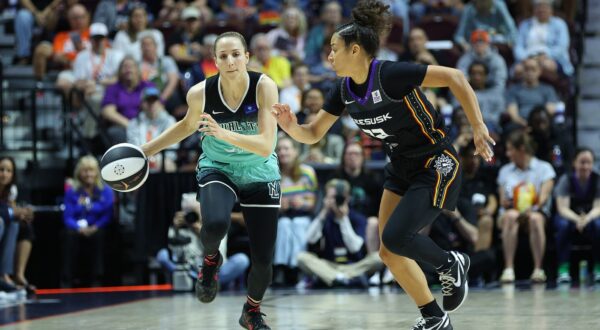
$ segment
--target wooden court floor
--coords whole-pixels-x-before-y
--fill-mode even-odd
[[[410,329],[419,314],[408,296],[395,289],[372,288],[368,291],[323,290],[302,292],[292,291],[272,291],[267,294],[262,310],[267,315],[266,320],[273,329],[291,330],[376,329]],[[455,329],[600,329],[600,288],[562,288],[549,290],[542,286],[523,290],[508,286],[500,289],[471,291],[467,300],[460,310],[450,315]],[[60,314],[5,325],[2,329],[41,329],[45,330],[92,329],[241,329],[237,323],[244,300],[243,293],[234,294],[228,293],[220,294],[213,303],[207,305],[197,302],[192,294],[184,293],[138,298],[138,300]],[[22,314],[20,320],[27,319],[27,305],[10,310]],[[36,304],[55,304],[59,299],[42,299]],[[6,316],[7,310],[0,309],[0,316]],[[80,299],[96,299],[91,295]],[[439,292],[435,298],[441,299]]]

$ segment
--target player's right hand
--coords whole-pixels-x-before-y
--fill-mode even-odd
[[[297,118],[290,108],[288,104],[274,103],[271,113],[276,119],[278,124],[283,130],[287,132],[289,128],[293,125],[297,125]]]

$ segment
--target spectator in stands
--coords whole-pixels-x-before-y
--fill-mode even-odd
[[[143,36],[151,36],[156,44],[156,48],[155,50],[158,57],[161,57],[165,55],[165,46],[163,34],[159,30],[150,28],[148,22],[148,15],[145,8],[142,6],[135,6],[129,12],[129,17],[127,23],[127,27],[116,34],[113,44],[113,48],[119,50],[125,54],[131,56],[139,62],[142,58],[142,49],[141,44]]]
[[[457,64],[457,68],[463,72],[468,78],[470,77],[468,70],[473,62],[478,61],[484,63],[487,67],[487,77],[485,84],[490,87],[497,87],[496,92],[502,94],[504,91],[508,74],[507,66],[505,60],[499,55],[495,49],[491,47],[489,34],[484,30],[474,30],[470,36],[471,46],[468,51],[461,56]]]
[[[267,74],[271,78],[272,78],[279,88],[281,89],[291,85],[291,65],[289,60],[283,56],[272,55],[269,41],[264,33],[257,33],[252,38],[250,45],[250,51],[253,56],[251,56],[248,66],[249,69]]]
[[[229,25],[234,26],[234,30],[243,30],[244,28],[248,28],[252,29],[256,24],[258,20],[258,6],[260,5],[258,0],[247,0],[243,1],[229,0],[219,1],[220,11],[217,15],[217,19],[225,21]]]
[[[183,27],[175,31],[172,35],[167,46],[169,54],[175,60],[178,65],[180,72],[184,72],[190,68],[195,63],[199,62],[202,58],[208,54],[202,43],[204,35],[202,31],[203,24],[200,11],[195,6],[187,6],[181,13],[180,21],[183,21]]]
[[[73,266],[80,244],[85,241],[91,245],[90,255],[86,258],[91,262],[91,283],[93,287],[99,285],[103,274],[104,260],[104,244],[105,228],[112,219],[114,195],[111,188],[102,182],[98,162],[93,156],[82,156],[76,165],[71,186],[66,189],[64,201],[65,206],[64,215],[65,230],[63,242],[63,260],[61,282],[62,287],[71,287],[73,278]],[[76,269],[82,269],[78,263]]]
[[[447,16],[460,17],[461,12],[463,8],[462,0],[420,0],[416,1],[412,1],[410,9],[411,16],[414,17],[416,22],[418,22],[425,16],[443,15]]]
[[[62,69],[69,69],[77,54],[90,46],[89,23],[89,14],[84,6],[80,4],[76,4],[71,7],[68,12],[68,18],[71,31],[61,31],[54,37],[53,44],[45,41],[40,43],[35,49],[33,59],[34,75],[37,80],[42,80],[45,76],[47,71],[48,61],[52,61],[52,66]]]
[[[328,59],[328,57],[331,52],[331,47],[329,43],[329,39],[325,38],[324,43],[319,56],[308,58],[304,61],[309,67],[309,80],[312,87],[317,88],[326,93],[335,85],[337,78],[331,64]]]
[[[572,162],[575,153],[574,144],[572,137],[572,133],[565,127],[560,125],[555,125],[545,107],[541,106],[536,106],[530,113],[528,119],[528,127],[529,133],[536,145],[536,151],[535,156],[540,159],[550,163],[559,175],[563,174]]]
[[[530,278],[534,283],[545,282],[546,276],[542,266],[546,243],[545,224],[546,220],[550,214],[551,193],[554,185],[555,171],[549,163],[538,159],[534,156],[534,148],[532,140],[526,132],[519,130],[510,135],[506,143],[506,154],[511,162],[501,167],[497,180],[501,206],[498,223],[501,233],[504,255],[504,269],[500,279],[501,282],[511,282],[515,281],[514,264],[514,258],[518,241],[519,227],[524,226],[528,231],[534,265],[533,271]]]
[[[302,11],[296,7],[289,7],[282,13],[280,26],[268,32],[266,36],[273,50],[274,55],[279,55],[285,57],[291,62],[300,62],[304,60],[305,54],[305,42],[307,27],[306,17]]]
[[[163,0],[157,17],[153,23],[155,27],[159,29],[172,27],[177,25],[182,12],[188,5],[186,1]],[[204,24],[209,25],[213,20],[213,10],[210,8],[207,0],[197,0],[191,1],[189,5],[196,7],[199,10]]]
[[[330,43],[329,42],[328,36],[330,36],[335,32],[335,28],[342,22],[342,7],[338,1],[328,1],[321,7],[320,18],[320,23],[316,24],[310,29],[306,38],[305,59],[318,58],[321,56],[323,46]]]
[[[561,73],[567,76],[571,76],[575,72],[569,56],[570,39],[568,28],[564,20],[553,15],[552,0],[533,0],[534,4],[534,16],[519,23],[519,30],[516,44],[514,50],[515,59],[520,62],[528,58],[532,57],[538,62],[544,73],[552,74]],[[515,74],[518,75],[522,68],[515,66]]]
[[[318,184],[315,170],[310,166],[300,163],[298,146],[288,137],[282,137],[278,141],[276,150],[281,171],[281,200],[280,217],[278,223],[274,262],[275,267],[274,284],[297,284],[297,256],[299,252],[306,250],[307,243],[306,238],[306,231],[314,214],[317,200]]]
[[[91,48],[83,50],[77,54],[72,70],[66,70],[60,73],[57,79],[56,86],[63,91],[64,95],[68,96],[70,91],[74,87],[83,92],[87,100],[91,102],[93,109],[98,113],[100,102],[104,94],[105,87],[117,81],[117,72],[118,66],[123,57],[122,53],[116,50],[108,48],[108,28],[102,23],[94,23],[90,26]],[[76,106],[80,102],[74,99]]]
[[[535,106],[540,105],[544,106],[550,115],[554,115],[556,104],[559,100],[557,95],[553,87],[540,81],[541,71],[538,61],[532,58],[523,61],[524,75],[523,82],[509,86],[506,97],[507,103],[507,111],[513,125],[524,127],[528,124],[526,119]]]
[[[94,13],[93,22],[99,22],[104,23],[108,28],[112,37],[119,31],[126,30],[128,27],[128,22],[132,11],[136,8],[142,6],[145,8],[145,4],[135,0],[101,0],[98,4]]]
[[[25,269],[31,248],[31,239],[26,243],[25,239],[31,238],[32,233],[31,222],[33,219],[33,210],[29,207],[25,207],[17,206],[16,202],[18,194],[16,168],[14,160],[10,157],[2,156],[0,158],[0,291],[11,292],[16,291],[20,286],[24,286],[29,289],[31,287],[24,275]],[[14,274],[14,280],[9,276]],[[15,264],[18,268],[12,268]],[[15,253],[16,251],[16,263],[15,261]]]
[[[20,0],[21,7],[18,11],[14,19],[14,26],[16,46],[15,64],[27,64],[31,59],[31,50],[34,31],[35,24],[42,29],[49,32],[55,29],[60,15],[57,14],[63,2],[62,0],[50,0],[42,1]]]
[[[477,219],[478,237],[474,245],[474,251],[487,251],[493,248],[492,243],[492,238],[494,222],[494,217],[498,209],[497,188],[495,180],[496,174],[494,170],[490,167],[481,167],[481,158],[474,155],[475,149],[475,143],[471,142],[459,150],[459,155],[463,169],[463,178],[459,200],[469,204],[472,208]]]
[[[337,164],[339,164],[341,159],[344,142],[343,138],[337,134],[329,133],[322,139],[314,144],[310,145],[305,144],[301,145],[301,154],[300,159],[305,163]],[[306,122],[310,122],[314,120],[317,114],[311,113],[306,118]]]
[[[365,151],[359,142],[348,142],[344,147],[339,168],[332,174],[331,178],[337,178],[348,182],[351,187],[349,204],[352,209],[367,217],[367,221],[365,237],[365,245],[367,253],[378,252],[380,247],[378,220],[378,208],[381,196],[381,178],[377,176],[366,168]],[[393,281],[390,272],[385,282]]]
[[[194,64],[184,75],[185,79],[185,92],[192,86],[218,73],[218,69],[215,63],[214,44],[218,35],[212,34],[208,34],[203,39],[203,45],[207,52],[208,56],[203,57],[199,62]],[[189,71],[190,76],[186,76]]]
[[[144,32],[140,35],[142,57],[140,64],[140,68],[142,80],[152,82],[160,91],[160,100],[170,111],[183,102],[179,89],[179,73],[176,62],[170,56],[162,55],[158,52],[158,45],[155,38],[155,34]]]
[[[465,50],[469,50],[471,46],[468,41],[474,31],[479,30],[486,31],[489,35],[489,42],[496,44],[504,44],[508,46],[514,45],[517,37],[517,29],[514,21],[504,1],[498,0],[475,0],[465,6],[461,16],[460,22],[455,34],[454,40]]]
[[[137,145],[141,145],[155,138],[177,122],[165,109],[160,100],[160,91],[155,87],[146,87],[141,94],[142,102],[141,107],[143,111],[136,117],[129,121],[127,128],[127,142]],[[163,153],[152,156],[148,159],[151,172],[161,171],[163,169],[167,172],[172,172],[176,170],[175,162],[177,157],[176,151],[166,151],[163,158]],[[169,148],[179,148],[179,143],[178,143]]]
[[[302,124],[307,122],[306,119],[309,115],[313,114],[317,114],[324,104],[324,95],[322,91],[317,88],[313,87],[302,93],[302,101],[301,99],[302,107],[296,115],[298,120],[298,123]]]
[[[586,236],[592,245],[592,254],[594,262],[594,276],[595,282],[600,283],[600,175],[593,170],[594,162],[594,155],[591,149],[585,147],[577,149],[573,163],[573,170],[561,176],[554,192],[556,200],[558,214],[554,215],[554,224],[556,228],[557,250],[559,267],[558,272],[558,282],[570,282],[569,264],[572,241],[577,232]]]
[[[469,66],[467,70],[469,82],[475,92],[483,118],[491,134],[499,135],[501,131],[500,126],[500,117],[506,110],[504,95],[504,88],[497,85],[491,85],[488,78],[489,70],[487,65],[483,62],[475,60]],[[455,106],[459,105],[454,97],[453,102]]]
[[[199,202],[196,199],[196,192],[182,194],[181,210],[175,213],[172,226],[170,226],[168,232],[169,246],[158,251],[156,258],[166,271],[173,273],[177,268],[177,264],[183,264],[189,275],[192,280],[196,280],[198,272],[198,267],[201,266],[204,256],[204,250],[200,238],[200,233],[202,226],[202,221]],[[218,273],[219,279],[219,283],[223,288],[244,274],[250,265],[250,261],[247,255],[243,253],[237,253],[227,257],[227,235],[220,243],[219,250],[224,259]],[[176,243],[177,239],[189,239],[189,243],[182,245]]]
[[[101,113],[103,118],[107,121],[109,126],[107,132],[110,137],[112,145],[126,140],[126,129],[130,120],[136,117],[139,113],[142,99],[141,94],[146,87],[156,87],[153,83],[142,80],[138,64],[132,57],[126,56],[120,63],[118,71],[118,82],[107,87],[104,97],[101,104],[102,108]]]
[[[290,105],[291,110],[295,113],[299,113],[302,109],[302,94],[311,88],[309,81],[309,66],[301,62],[292,67],[292,84],[289,86],[282,89],[280,93],[280,98],[282,103],[284,102]]]
[[[428,65],[437,65],[438,63],[432,53],[427,49],[426,45],[428,41],[428,38],[424,30],[420,28],[414,28],[410,30],[408,42],[408,51],[404,52],[400,57],[400,61],[415,62]]]
[[[350,207],[350,185],[346,180],[332,179],[325,185],[325,196],[323,202],[323,207],[308,229],[306,236],[309,243],[314,244],[320,242],[317,254],[302,251],[298,255],[298,265],[305,273],[316,276],[328,286],[357,284],[366,285],[368,276],[381,268],[383,264],[377,253],[366,254],[365,243],[365,230],[367,223],[366,217]]]

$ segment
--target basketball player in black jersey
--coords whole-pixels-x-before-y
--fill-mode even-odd
[[[412,298],[420,309],[422,316],[413,329],[453,329],[447,313],[458,309],[467,296],[468,288],[466,277],[470,262],[466,254],[444,251],[427,236],[419,234],[419,230],[433,222],[443,209],[455,210],[461,181],[461,171],[457,155],[448,139],[441,116],[428,101],[419,87],[448,87],[460,102],[472,126],[477,153],[487,161],[493,156],[490,144],[494,144],[482,119],[475,94],[461,72],[452,68],[375,60],[381,33],[388,28],[389,6],[371,0],[359,2],[352,12],[353,21],[337,28],[331,39],[332,50],[328,58],[340,79],[328,96],[324,107],[310,124],[299,125],[288,105],[274,104],[273,115],[277,118],[279,126],[292,137],[300,142],[314,144],[323,137],[345,109],[363,132],[385,143],[386,152],[391,161],[385,167],[386,177],[379,215],[379,224],[381,241],[380,256],[403,288]],[[414,260],[431,264],[437,268],[442,286],[444,312],[438,305],[429,290],[424,274]]]

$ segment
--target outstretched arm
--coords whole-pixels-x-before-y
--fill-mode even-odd
[[[190,135],[195,132],[198,127],[198,123],[204,110],[204,94],[205,82],[201,82],[190,89],[187,95],[188,110],[185,117],[166,130],[154,139],[141,146],[142,149],[147,157],[149,157],[174,144],[179,142]]]
[[[295,140],[307,144],[313,144],[321,140],[338,118],[338,117],[327,112],[322,109],[318,112],[315,118],[312,122],[306,124],[300,125],[297,123],[297,119],[295,115],[287,104],[274,104],[272,114],[277,120],[277,122],[282,129]]]
[[[425,77],[422,83],[422,87],[448,87],[458,100],[463,108],[466,115],[473,129],[473,133],[476,150],[475,154],[478,154],[487,161],[492,161],[493,152],[488,143],[495,145],[494,140],[490,137],[486,126],[483,121],[481,113],[475,93],[461,71],[452,68],[430,65],[427,69]]]
[[[258,103],[259,107],[258,116],[258,129],[259,133],[255,135],[245,135],[230,131],[220,127],[218,123],[208,114],[203,114],[199,123],[203,127],[199,130],[206,135],[213,136],[240,148],[259,155],[263,157],[267,157],[273,152],[275,145],[275,140],[277,128],[277,124],[275,120],[270,114],[273,106],[278,100],[278,90],[276,85],[271,78],[264,76],[261,80],[257,87],[258,91]]]

